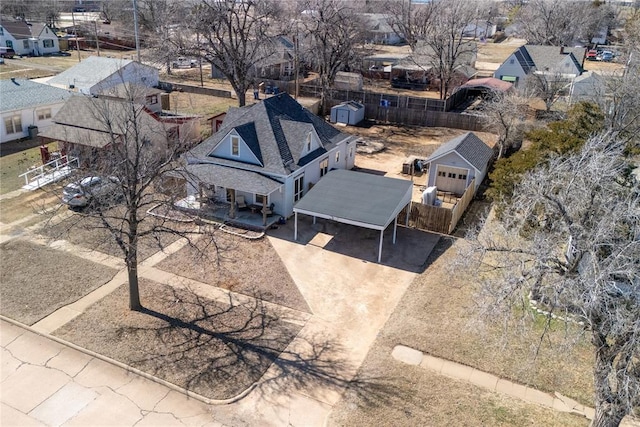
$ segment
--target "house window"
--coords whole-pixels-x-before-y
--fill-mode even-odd
[[[458,178],[462,180],[466,180],[467,179],[467,175],[465,174],[460,174],[459,173]]]
[[[515,63],[515,59],[510,59],[509,64],[513,64],[512,65]]]
[[[304,175],[301,175],[295,179],[294,184],[294,202],[295,202],[301,199],[303,195],[304,183]]]
[[[448,178],[456,178],[456,174],[454,173],[449,172],[448,174]]]
[[[147,103],[150,104],[156,104],[158,102],[158,98],[157,95],[152,95],[147,97]]]
[[[2,26],[0,26],[0,36],[3,36],[4,34],[4,30]]]
[[[349,149],[349,156],[350,158],[353,157],[353,149],[352,145]]]
[[[268,206],[268,197],[263,195],[257,194],[255,196],[255,204],[260,205]]]
[[[438,171],[438,176],[441,177],[446,177],[446,172],[442,171]]]
[[[13,48],[13,42],[10,40],[6,40],[6,47],[11,48]]]
[[[335,161],[337,163],[339,163],[340,159],[340,152],[338,152],[340,151],[336,152]]]
[[[320,167],[320,176],[323,177],[328,171],[328,159],[325,159],[321,161],[319,165]]]
[[[37,113],[38,120],[43,120],[50,119],[51,117],[51,109],[40,109],[42,110],[38,110]]]
[[[5,116],[4,121],[7,134],[20,133],[22,133],[22,126],[21,119],[20,115],[16,115],[12,116],[6,117]]]
[[[53,48],[54,46],[54,41],[50,39],[47,39],[43,40],[43,47],[46,48]]]
[[[307,136],[307,152],[310,152],[311,150],[311,134],[310,132]]]
[[[29,40],[24,40],[23,43],[23,48],[25,49],[29,49]],[[37,45],[37,42],[36,43]]]
[[[231,138],[231,146],[232,144],[231,150],[231,154],[234,156],[239,156],[239,138],[234,136],[232,137]]]

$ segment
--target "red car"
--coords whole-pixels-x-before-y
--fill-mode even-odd
[[[597,50],[593,49],[587,52],[586,57],[587,60],[591,60],[593,61],[597,60],[597,54],[598,56]]]

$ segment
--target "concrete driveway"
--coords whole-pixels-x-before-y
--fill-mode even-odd
[[[280,363],[274,363],[253,391],[235,403],[211,406],[188,397],[167,386],[148,380],[108,363],[3,321],[0,325],[0,335],[2,347],[1,388],[1,425],[145,425],[254,426],[321,426],[360,366],[375,338],[417,273],[423,270],[425,262],[439,236],[400,227],[396,246],[391,243],[391,229],[387,231],[381,264],[376,264],[379,233],[321,220],[314,226],[308,217],[299,224],[300,241],[293,242],[293,222],[270,231],[268,239],[284,263],[312,311],[312,316],[280,358]],[[359,379],[358,386],[362,393],[369,393],[369,379]]]

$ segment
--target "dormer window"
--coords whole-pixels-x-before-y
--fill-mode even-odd
[[[231,139],[231,154],[234,156],[239,156],[239,138],[236,136],[232,136]]]

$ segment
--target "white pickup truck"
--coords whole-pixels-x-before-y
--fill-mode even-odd
[[[195,59],[191,59],[183,57],[178,57],[177,59],[172,62],[172,67],[175,68],[193,68],[198,66],[198,61]]]

